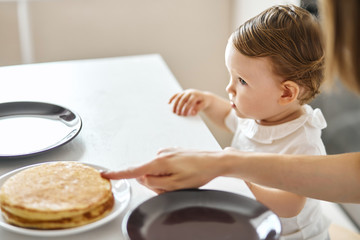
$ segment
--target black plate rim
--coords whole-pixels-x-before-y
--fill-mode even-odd
[[[245,199],[247,201],[256,201],[253,203],[259,204],[266,209],[267,209],[267,212],[271,212],[273,215],[277,217],[278,223],[279,224],[281,224],[280,221],[279,217],[268,208],[259,202],[246,196],[245,196],[235,193],[227,191],[208,189],[188,188],[190,189],[182,189],[164,193],[150,198],[140,203],[136,206],[130,209],[124,216],[121,227],[123,235],[124,236],[126,240],[132,240],[129,235],[127,229],[129,220],[134,211],[145,204],[147,204],[151,201],[153,201],[158,197],[163,195],[176,193],[187,192],[208,192],[206,191],[216,192],[222,194],[228,194],[241,198]],[[277,232],[278,236],[279,237],[281,233],[282,229],[281,228],[279,232]]]
[[[70,113],[74,114],[75,118],[73,119],[77,119],[78,123],[77,124],[77,130],[71,135],[72,136],[65,139],[67,140],[61,141],[62,139],[58,143],[51,145],[44,149],[36,151],[21,154],[11,155],[5,155],[0,153],[0,159],[5,159],[18,158],[29,157],[47,152],[60,147],[68,143],[74,139],[80,132],[83,126],[83,122],[81,117],[80,116],[80,115],[68,108],[61,105],[56,104],[48,102],[36,101],[10,101],[8,102],[2,102],[1,101],[0,106],[7,104],[19,105],[24,104],[32,104],[36,105],[43,106],[45,105],[63,109],[70,112]],[[36,116],[39,114],[35,114],[32,116]]]

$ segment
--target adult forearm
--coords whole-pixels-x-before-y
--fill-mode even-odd
[[[276,188],[313,198],[336,202],[345,202],[360,203],[360,153],[354,153],[334,155],[320,156],[287,155],[267,154],[252,154],[234,151],[224,151],[223,161],[225,164],[223,175],[237,177],[241,178],[247,181],[252,182],[270,187]]]

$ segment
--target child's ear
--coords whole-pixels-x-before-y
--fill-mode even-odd
[[[279,99],[279,104],[284,105],[285,105],[294,101],[298,99],[297,98],[300,92],[300,88],[298,84],[293,81],[288,80],[281,83],[282,93],[281,97]]]

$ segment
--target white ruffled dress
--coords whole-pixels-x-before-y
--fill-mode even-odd
[[[313,110],[308,104],[303,106],[305,113],[296,119],[285,123],[273,126],[267,126],[259,125],[254,119],[244,119],[237,117],[234,111],[230,112],[225,121],[227,126],[234,134],[233,140],[231,146],[235,148],[243,151],[266,152],[270,153],[291,154],[322,155],[326,155],[325,147],[321,139],[321,130],[327,126],[326,122],[320,109]],[[310,240],[323,240],[328,239],[328,229],[330,221],[322,214],[319,201],[314,199],[308,198],[304,207],[300,213],[296,216],[291,218],[280,218],[282,225],[282,235],[281,240],[299,240],[303,239]]]

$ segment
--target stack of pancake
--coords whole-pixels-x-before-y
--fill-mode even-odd
[[[80,163],[74,162],[55,162],[53,163],[47,163],[26,169],[10,177],[2,186],[0,192],[0,200],[1,210],[4,218],[8,223],[27,228],[46,229],[59,229],[75,227],[90,223],[102,218],[108,214],[113,208],[114,202],[110,181],[101,177],[100,173],[96,169]]]

